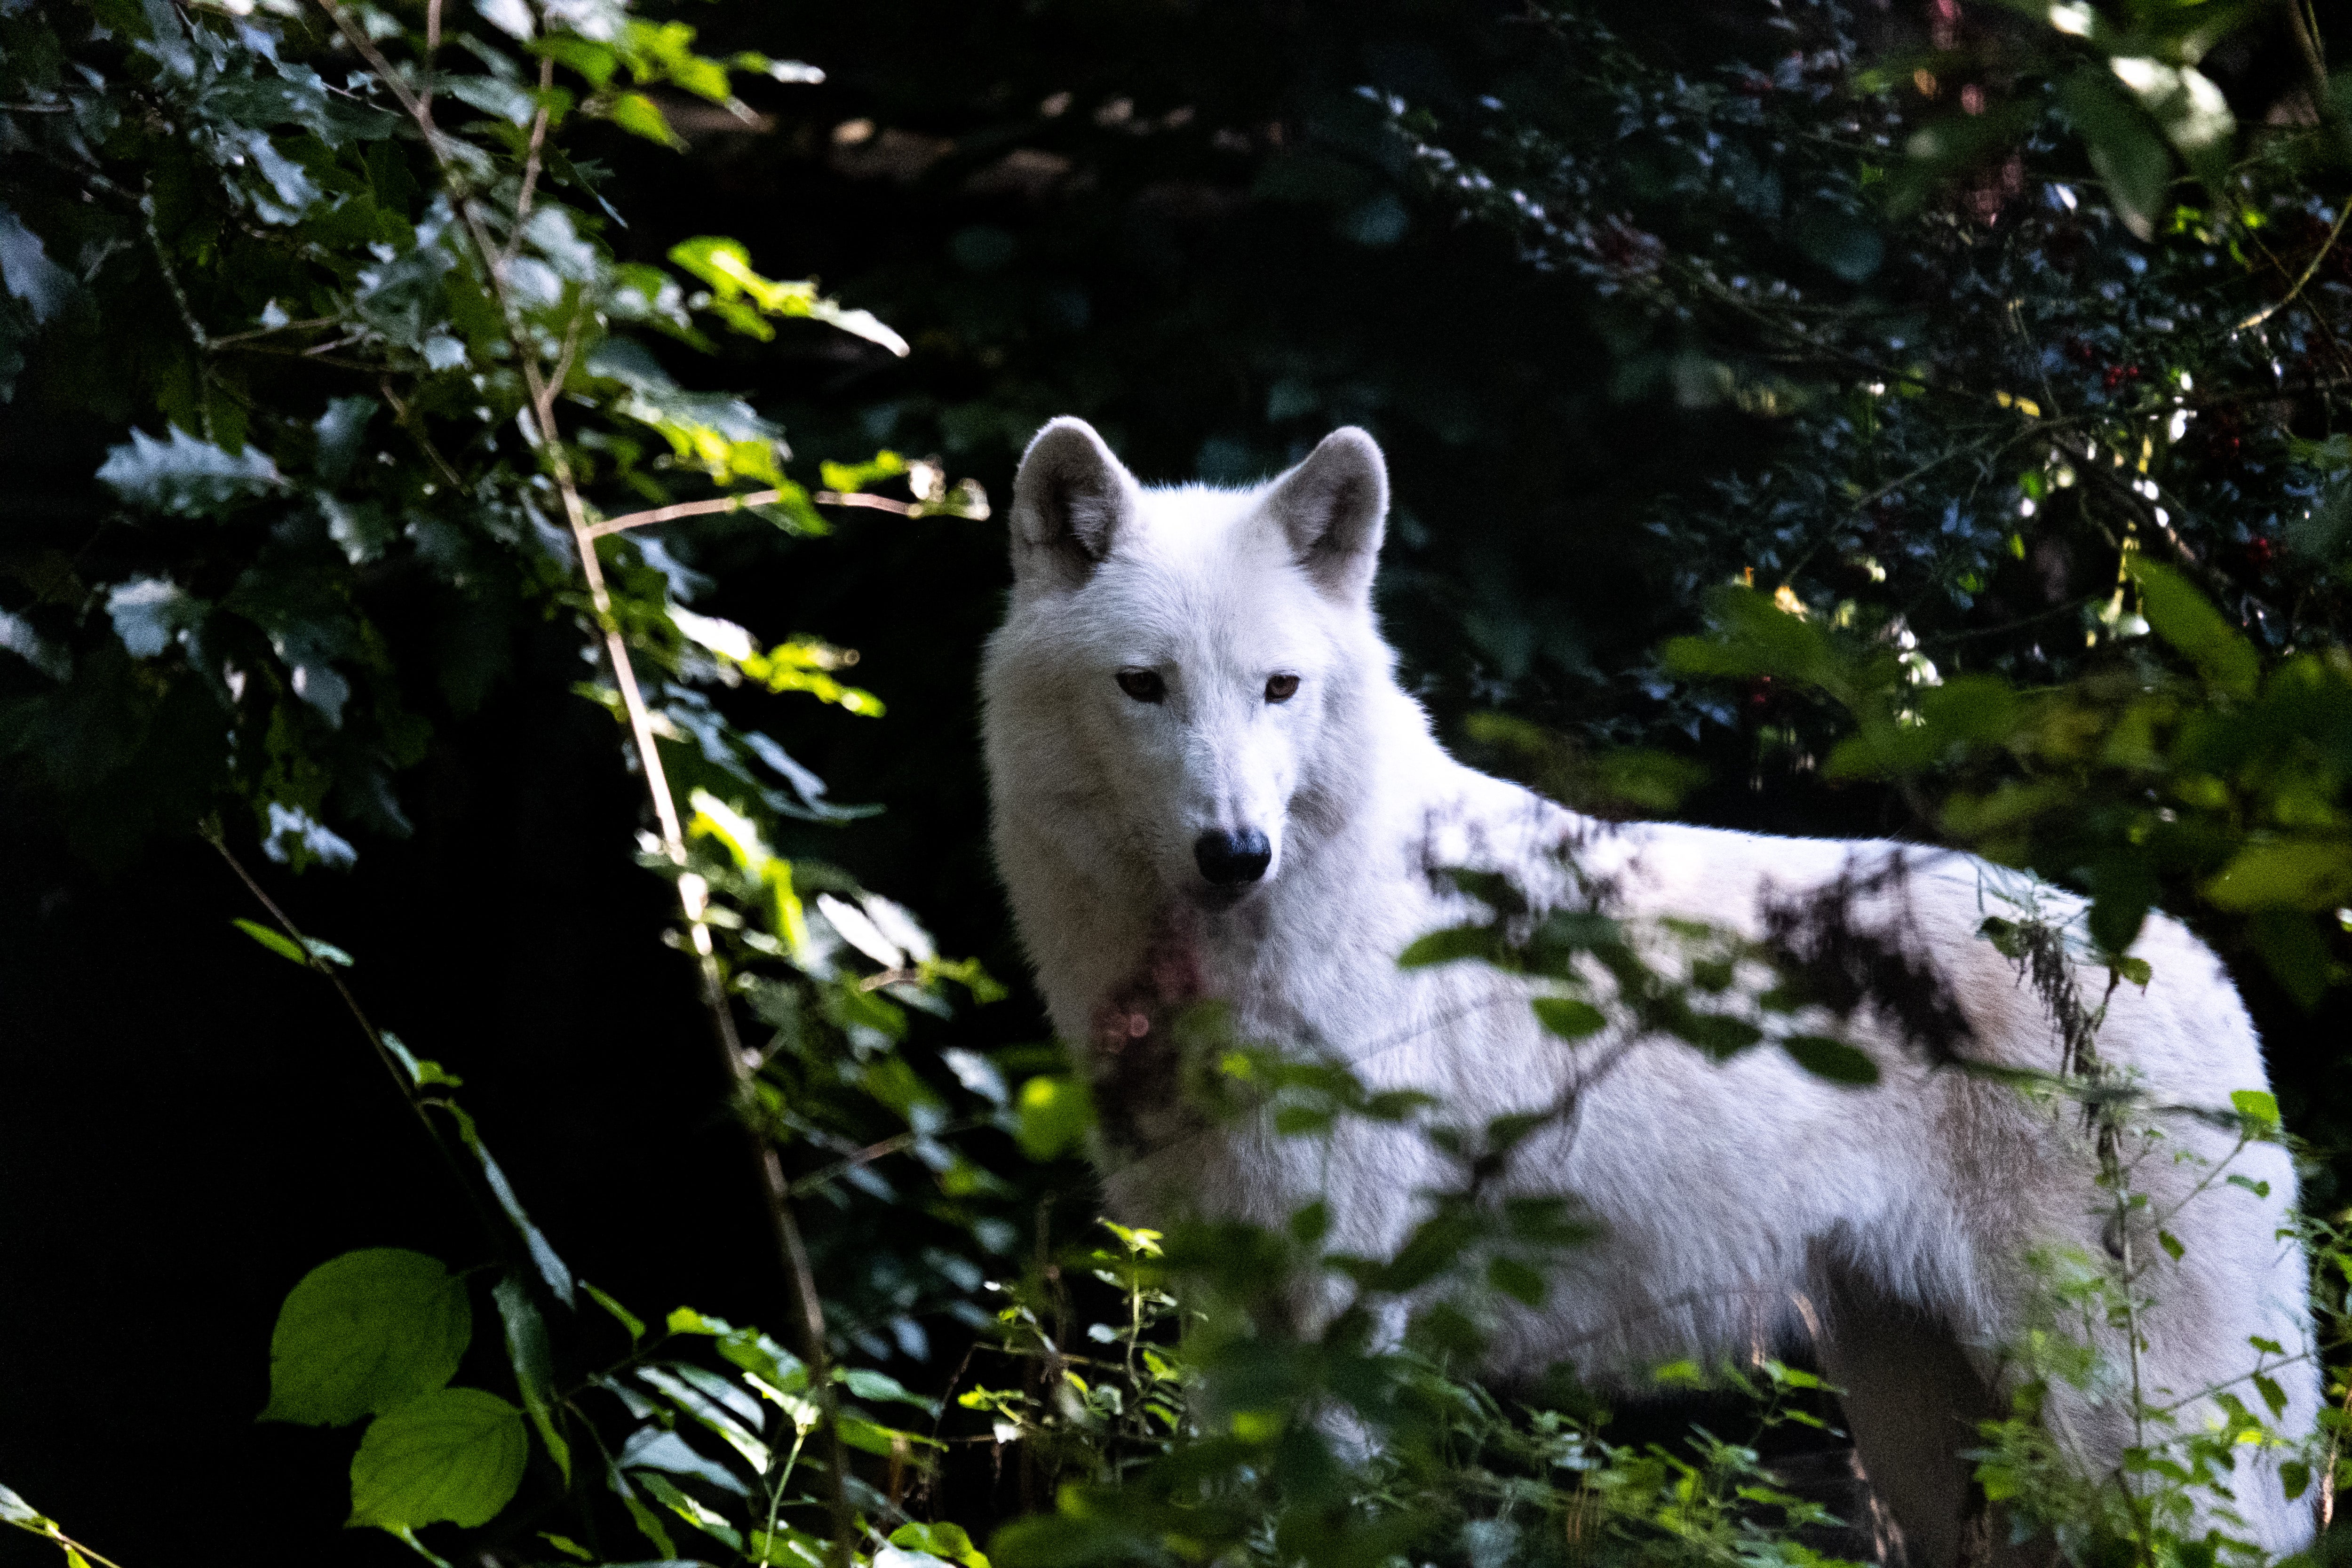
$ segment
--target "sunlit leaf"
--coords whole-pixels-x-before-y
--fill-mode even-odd
[[[474,1388],[444,1388],[399,1405],[379,1415],[367,1430],[352,1462],[352,1512],[349,1523],[401,1531],[445,1521],[466,1528],[486,1524],[504,1508],[520,1484],[527,1460],[528,1438],[522,1413],[498,1396]]]
[[[381,1248],[347,1253],[317,1267],[297,1284],[280,1309],[271,1339],[270,1400],[260,1419],[338,1426],[395,1407],[443,1386],[455,1373],[472,1333],[471,1311],[462,1280],[450,1275],[438,1260],[410,1250]]]

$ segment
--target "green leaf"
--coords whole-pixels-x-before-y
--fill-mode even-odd
[[[2328,937],[2323,934],[2322,924],[2336,923],[2324,914],[2316,921],[2308,914],[2290,909],[2268,908],[2255,910],[2246,923],[2247,933],[2273,974],[2306,1012],[2315,1009],[2343,976],[2342,969],[2333,957]]]
[[[2309,1488],[2311,1478],[2311,1467],[2303,1461],[2290,1459],[2282,1463],[2279,1473],[2284,1497],[2290,1501],[2300,1499]]]
[[[938,1401],[908,1390],[896,1379],[884,1373],[866,1368],[846,1368],[838,1370],[836,1376],[859,1399],[905,1403],[924,1410],[928,1414],[935,1414],[938,1408]]]
[[[511,1272],[501,1279],[493,1289],[493,1299],[502,1319],[510,1364],[514,1370],[524,1406],[568,1488],[571,1478],[570,1450],[556,1421],[558,1397],[554,1385],[552,1356],[546,1325],[522,1280]]]
[[[579,1281],[580,1289],[618,1322],[629,1335],[633,1344],[642,1339],[646,1330],[645,1322],[628,1310],[604,1290],[583,1279]]]
[[[477,1159],[485,1180],[498,1204],[524,1243],[531,1261],[554,1297],[566,1307],[575,1306],[575,1289],[572,1273],[527,1213],[502,1168],[482,1142],[472,1117],[455,1102],[444,1100],[440,1107],[457,1121],[462,1142]]]
[[[1600,786],[1612,797],[1641,810],[1664,813],[1676,809],[1686,795],[1707,781],[1709,772],[1702,763],[1673,753],[1649,749],[1630,749],[1610,752],[1600,758],[1597,766]]]
[[[108,594],[107,611],[119,638],[135,658],[156,658],[188,633],[200,629],[211,606],[165,580],[139,578],[116,586]]]
[[[2070,74],[2060,86],[2060,101],[2084,140],[2091,163],[2103,180],[2117,213],[2135,236],[2144,240],[2152,236],[2157,220],[2169,210],[2168,192],[2172,165],[2171,154],[2145,111],[2119,89],[2108,73],[2088,63]]]
[[[1599,1009],[1589,1003],[1575,998],[1543,997],[1533,1000],[1531,1006],[1538,1021],[1547,1031],[1560,1037],[1572,1040],[1587,1037],[1606,1026],[1607,1019]]]
[[[271,952],[306,968],[310,967],[304,950],[280,932],[247,919],[234,917],[231,923]],[[317,938],[305,938],[309,951],[321,960],[343,967],[352,967],[356,961],[343,949]]]
[[[1095,1120],[1089,1085],[1078,1075],[1040,1075],[1024,1083],[1016,1100],[1016,1137],[1024,1153],[1036,1162],[1058,1158],[1078,1148]]]
[[[722,1357],[780,1393],[793,1394],[808,1386],[806,1363],[757,1329],[744,1328],[721,1335],[717,1347]]]
[[[26,1527],[46,1533],[56,1529],[54,1523],[37,1510],[11,1489],[0,1484],[0,1522]]]
[[[628,93],[615,98],[605,113],[614,123],[630,133],[671,148],[681,150],[687,145],[671,129],[658,106],[650,99],[641,94]]]
[[[636,1478],[653,1496],[684,1521],[738,1552],[742,1548],[741,1535],[718,1511],[681,1489],[657,1472],[639,1471]]]
[[[489,1522],[515,1494],[524,1475],[529,1440],[521,1412],[499,1397],[477,1388],[441,1388],[382,1414],[369,1427],[352,1463],[352,1526],[371,1525],[399,1532],[442,1521],[470,1529]]]
[[[2242,1089],[2231,1092],[2230,1099],[2232,1108],[2242,1116],[2251,1121],[2270,1127],[2277,1126],[2281,1119],[2275,1097],[2266,1091]]]
[[[974,1546],[964,1528],[950,1522],[909,1522],[896,1529],[888,1538],[890,1544],[913,1551],[924,1552],[971,1568],[991,1568],[989,1559]]]
[[[442,1387],[454,1374],[472,1333],[470,1308],[463,1284],[433,1258],[404,1249],[378,1248],[346,1253],[314,1268],[290,1291],[280,1310],[271,1338],[270,1399],[259,1419],[340,1426],[373,1413],[383,1413]]]
[[[1411,942],[1398,957],[1398,967],[1408,969],[1431,966],[1467,959],[1490,959],[1496,947],[1493,932],[1485,926],[1464,926],[1430,932]]]
[[[26,617],[0,610],[0,648],[7,648],[55,681],[70,680],[74,663],[69,650],[46,637]]]
[[[2116,55],[2109,59],[2109,68],[2162,128],[2164,135],[2216,197],[2227,195],[2236,123],[2218,85],[2189,65],[2176,65],[2145,55]]]
[[[2256,1373],[2252,1375],[2252,1382],[2273,1418],[2283,1415],[2287,1405],[2287,1397],[2282,1386],[2274,1379],[2263,1374]]]
[[[96,477],[130,506],[188,516],[217,510],[236,500],[262,493],[283,485],[282,478],[267,455],[252,446],[235,455],[172,426],[164,441],[159,441],[134,428],[129,444],[112,447]]]
[[[1811,1074],[1835,1083],[1851,1086],[1868,1086],[1879,1082],[1880,1069],[1866,1054],[1846,1043],[1830,1037],[1808,1035],[1790,1037],[1782,1041],[1783,1047],[1797,1063]]]
[[[2126,567],[2140,588],[2145,616],[2156,633],[2195,664],[2208,682],[2226,694],[2242,700],[2255,696],[2261,666],[2253,647],[2188,579],[2168,566],[2147,559],[2143,552],[2132,552],[2126,555]]]
[[[1496,1257],[1490,1261],[1487,1271],[1487,1281],[1494,1289],[1532,1309],[1541,1309],[1548,1292],[1548,1284],[1541,1273],[1522,1261],[1507,1257]]]
[[[659,1517],[629,1489],[619,1491],[625,1506],[640,1531],[655,1547],[666,1562],[677,1559],[677,1551]],[[624,1483],[616,1483],[616,1489]]]
[[[2244,846],[2201,890],[2220,909],[2246,912],[2259,909],[2320,910],[2334,908],[2352,892],[2352,839],[2278,839],[2261,840]]]

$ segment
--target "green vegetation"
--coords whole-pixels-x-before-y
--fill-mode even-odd
[[[971,655],[1003,576],[988,500],[1044,416],[1083,413],[1157,477],[1254,478],[1344,419],[1367,422],[1396,458],[1399,502],[1381,604],[1451,740],[1585,809],[1939,839],[2090,896],[2079,926],[2025,905],[1986,925],[2080,1058],[2033,1092],[2078,1100],[2112,1150],[2149,1110],[2097,1062],[2095,995],[2148,977],[2126,950],[2159,903],[2218,946],[2266,1026],[2286,1115],[2310,1152],[2317,1309],[2341,1355],[2342,998],[2352,931],[2352,246],[2344,245],[2352,95],[2310,8],[2157,1],[1995,11],[1559,5],[1494,19],[1399,2],[1321,16],[1216,4],[1116,19],[1077,10],[633,8],[618,0],[97,2],[0,5],[0,373],[13,497],[0,547],[0,757],[25,847],[6,990],[106,1011],[232,966],[241,1011],[137,1032],[135,1084],[209,1082],[219,1150],[304,1149],[336,1214],[213,1302],[171,1288],[289,1472],[240,1474],[189,1439],[200,1405],[46,1301],[148,1319],[47,1258],[10,1267],[100,1409],[131,1395],[163,1458],[42,1439],[58,1411],[8,1405],[0,1459],[61,1523],[0,1488],[0,1519],[81,1563],[160,1563],[204,1496],[205,1551],[523,1563],[1821,1563],[1865,1547],[1783,1462],[1836,1424],[1835,1401],[1799,1366],[1664,1367],[1666,1389],[1713,1391],[1706,1426],[1631,1437],[1565,1370],[1504,1392],[1467,1377],[1499,1304],[1538,1301],[1576,1215],[1488,1190],[1539,1118],[1475,1127],[1190,1019],[1202,1107],[1312,1140],[1348,1117],[1414,1122],[1460,1173],[1393,1259],[1332,1254],[1315,1205],[1274,1229],[1129,1230],[1097,1222],[1079,1153],[1093,1118],[1083,1075],[1038,1030],[976,838]],[[2072,1563],[2247,1562],[2228,1533],[2191,1541],[2238,1448],[2278,1444],[2276,1385],[2227,1391],[2219,1432],[2147,1408],[2122,1472],[2074,1475],[2032,1419],[2052,1385],[2099,1384],[2092,1326],[2134,1333],[2146,1287],[2131,1261],[2056,1258],[2016,1412],[1984,1430],[1983,1493]],[[1612,996],[1544,1004],[1564,1043],[1597,1032],[1610,1005],[1719,1058],[1766,1037],[1718,994],[1717,934],[1510,920],[1512,889],[1477,886],[1498,917],[1401,956],[1613,978]],[[364,1062],[404,1124],[381,1135],[310,1079],[231,1065],[272,1030]],[[328,1125],[399,1165],[373,1219],[344,1218]],[[498,975],[565,1047],[526,1051],[449,975]],[[548,954],[593,923],[677,950],[644,973]],[[572,1205],[561,1172],[612,1162],[625,1218]],[[1864,1082],[1870,1062],[1828,1035],[1786,1042],[1822,1078]],[[1288,1322],[1285,1291],[1311,1278],[1349,1303],[1313,1337]],[[2334,1497],[2338,1419],[2284,1483]],[[8,1097],[32,1131],[82,1127],[34,1080]],[[2284,1137],[2279,1103],[2236,1104],[2240,1145]],[[679,1110],[650,1087],[688,1051],[703,1073]],[[1654,968],[1648,938],[1692,946],[1689,983]],[[2119,1226],[2137,1209],[2127,1160],[2105,1168]],[[180,1030],[206,1041],[197,1068],[163,1066]],[[270,1512],[368,1528],[314,1537]],[[218,946],[164,926],[194,906]]]

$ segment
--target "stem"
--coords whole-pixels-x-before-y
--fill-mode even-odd
[[[2324,46],[2317,29],[2315,11],[2308,0],[2291,0],[2287,6],[2289,27],[2304,61],[2318,121],[2333,131],[2341,154],[2352,156],[2352,128],[2336,108],[2326,68]]]
[[[503,257],[510,261],[520,246],[524,221],[530,211],[540,174],[543,145],[551,117],[544,100],[551,87],[554,64],[551,56],[541,58],[539,86],[542,100],[532,123],[516,207],[515,219]]]
[[[2347,218],[2352,216],[2352,200],[2345,203],[2338,217],[2309,264],[2284,296],[2248,316],[2235,324],[2233,331],[2242,331],[2261,325],[2278,310],[2294,300],[2317,270],[2345,228]]]
[[[36,1535],[50,1541],[103,1568],[121,1568],[121,1564],[67,1534],[50,1521],[43,1519],[38,1524],[10,1519],[5,1521]]]
[[[803,1356],[809,1365],[826,1460],[826,1500],[833,1524],[828,1557],[835,1568],[849,1568],[857,1529],[845,1487],[847,1465],[819,1293],[776,1146],[752,1115],[756,1104],[751,1068],[738,1033],[707,921],[708,885],[690,870],[683,829],[651,724],[649,713],[595,549],[590,520],[557,425],[556,402],[583,321],[574,314],[551,376],[542,366],[541,352],[506,284],[507,255],[492,243],[461,174],[442,151],[428,101],[411,92],[337,0],[317,0],[339,29],[408,111],[431,149],[499,303],[517,363],[522,371],[533,416],[528,439],[559,490],[605,654],[622,699],[665,858],[681,869],[675,881],[715,1045],[722,1058],[759,1177],[772,1236],[791,1282]]]
[[[715,514],[772,504],[787,499],[793,492],[782,488],[698,501],[676,503],[596,522],[588,529],[590,537],[600,537],[631,529],[691,517]],[[818,503],[887,510],[901,516],[915,516],[923,503],[907,502],[861,493],[819,490],[811,498]]]
[[[525,1265],[516,1249],[512,1226],[495,1215],[465,1162],[457,1155],[430,1115],[429,1106],[437,1102],[424,1095],[334,968],[322,961],[292,921],[228,847],[217,826],[207,824],[202,832],[286,936],[301,951],[308,967],[326,979],[333,987],[402,1096],[467,1197],[494,1247],[510,1267],[520,1268]]]

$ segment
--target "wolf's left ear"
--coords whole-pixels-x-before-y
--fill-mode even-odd
[[[1335,598],[1356,600],[1368,595],[1381,542],[1389,496],[1383,456],[1374,440],[1361,429],[1349,426],[1332,433],[1301,464],[1275,481],[1263,505],[1285,532],[1297,563],[1322,591]]]
[[[1051,420],[1031,441],[1015,476],[1011,520],[1015,584],[1055,590],[1076,589],[1108,557],[1120,531],[1133,522],[1139,486],[1090,425],[1072,416]]]

